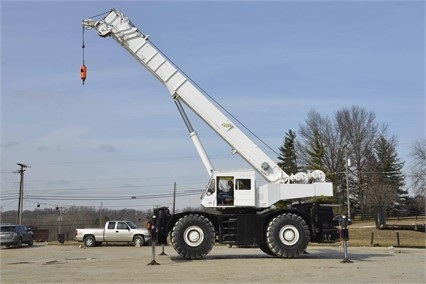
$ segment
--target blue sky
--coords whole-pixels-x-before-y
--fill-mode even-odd
[[[356,105],[376,114],[376,123],[388,123],[388,133],[399,137],[398,155],[409,165],[408,151],[414,141],[425,137],[425,5],[423,1],[277,1],[270,2],[134,1],[72,1],[1,1],[1,8],[1,115],[1,211],[17,209],[19,184],[18,162],[30,165],[25,173],[24,209],[33,210],[39,202],[43,209],[58,206],[84,205],[117,209],[125,207],[146,210],[158,205],[171,205],[174,182],[180,195],[176,201],[176,207],[198,206],[200,196],[208,177],[174,104],[165,88],[112,39],[98,37],[95,31],[85,31],[85,62],[88,69],[86,84],[82,85],[79,76],[79,69],[82,62],[82,35],[81,20],[117,7],[164,53],[202,88],[275,150],[280,146],[288,129],[297,130],[311,108],[330,117],[339,109]],[[195,117],[190,117],[216,169],[249,168],[241,158],[232,155],[227,145]],[[264,149],[275,160],[275,152]]]

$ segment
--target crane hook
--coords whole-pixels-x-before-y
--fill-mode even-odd
[[[85,81],[86,80],[87,72],[87,67],[83,64],[80,69],[80,77],[82,81],[83,86]]]

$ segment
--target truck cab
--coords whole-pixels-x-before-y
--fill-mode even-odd
[[[137,229],[137,226],[131,222],[127,221],[128,222],[120,221],[108,221],[106,224],[104,234],[104,240],[107,242],[118,242],[132,240],[135,233],[135,229]]]
[[[216,171],[212,176],[207,186],[205,193],[203,194],[201,204],[205,207],[245,207],[249,206],[251,207],[255,206],[255,172],[252,170],[246,171]]]

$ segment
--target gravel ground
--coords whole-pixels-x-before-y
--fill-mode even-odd
[[[281,259],[271,257],[254,248],[228,248],[224,246],[216,246],[204,260],[187,260],[180,258],[171,246],[164,246],[165,255],[161,255],[163,250],[161,246],[156,246],[154,255],[152,246],[139,247],[125,246],[108,246],[85,248],[78,245],[66,245],[35,243],[33,247],[5,248],[0,249],[1,259],[1,283],[171,283],[276,283],[280,282],[295,283],[425,283],[425,264],[426,254],[424,249],[385,248],[377,247],[348,248],[348,259],[353,263],[345,263],[343,251],[338,247],[314,246],[308,247],[308,253],[297,259]],[[159,265],[152,265],[153,261]]]

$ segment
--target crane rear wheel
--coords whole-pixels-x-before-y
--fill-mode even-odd
[[[309,228],[304,219],[295,214],[285,213],[277,216],[269,222],[267,229],[266,236],[267,245],[270,250],[275,256],[287,258],[293,258],[299,256],[305,252],[310,240],[310,233]]]

